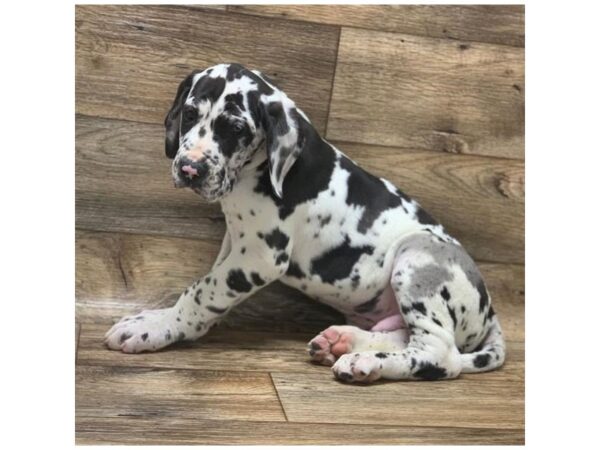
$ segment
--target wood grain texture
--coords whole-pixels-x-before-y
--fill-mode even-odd
[[[207,203],[188,190],[177,190],[171,186],[170,161],[164,157],[163,145],[164,133],[162,126],[80,116],[76,117],[76,226],[81,229],[134,232],[219,240],[223,236],[225,228],[224,219],[219,206]],[[339,148],[372,173],[388,178],[421,203],[461,241],[474,258],[491,261],[523,263],[524,249],[524,162],[515,160],[382,147],[333,141]]]
[[[183,290],[210,270],[220,247],[214,242],[194,240],[125,234],[102,233],[78,231],[76,235],[76,312],[79,321],[106,322],[143,309],[167,307],[174,304]],[[278,283],[267,287],[234,309],[224,320],[223,325],[239,329],[261,329],[317,332],[333,323],[343,323],[343,316],[327,306],[319,304],[293,289]]]
[[[80,323],[76,323],[75,326],[75,359],[77,362],[77,356],[78,346],[80,334],[81,327]]]
[[[76,121],[76,227],[116,231],[157,233],[175,236],[199,237],[220,240],[225,232],[224,220],[219,204],[207,204],[199,196],[188,190],[174,189],[171,177],[171,161],[164,156],[164,131],[163,126],[86,117],[78,115]]]
[[[76,111],[83,114],[162,124],[181,80],[194,69],[201,69],[223,62],[238,62],[250,68],[262,70],[284,89],[312,118],[317,127],[322,130],[325,124],[333,74],[339,33],[338,28],[325,25],[290,22],[183,6],[150,6],[78,5],[76,9]]]
[[[506,340],[512,340],[525,341],[525,267],[518,265],[483,263],[479,263],[478,265],[483,275],[489,290],[494,308],[498,315]]]
[[[524,263],[525,184],[525,165],[523,161],[482,157],[471,155],[456,155],[416,150],[379,147],[357,144],[339,143],[339,148],[368,171],[389,180],[410,196],[415,199],[455,237],[462,243],[473,258],[489,261]]]
[[[231,5],[227,8],[232,11],[261,16],[282,18],[335,25],[356,27],[377,30],[459,40],[476,41],[519,46],[524,47],[524,31],[525,7],[520,5],[345,5]]]
[[[463,375],[457,380],[427,383],[409,382],[381,382],[371,386],[346,385],[335,380],[329,368],[309,363],[305,347],[310,335],[297,333],[243,332],[217,328],[198,342],[177,344],[165,351],[132,355],[107,350],[102,344],[103,325],[83,323],[82,327],[78,373],[77,410],[77,439],[79,443],[107,442],[118,443],[186,443],[431,443],[519,443],[523,438],[524,343],[508,341],[507,362],[501,370],[482,374]],[[269,400],[269,387],[263,383],[265,372],[274,370],[272,376],[289,422],[277,424],[275,434],[255,420],[279,420],[275,408]],[[245,432],[245,422],[239,420],[250,420],[261,433]],[[161,424],[171,432],[153,434],[154,424]],[[195,426],[185,427],[191,417]],[[444,430],[446,434],[439,434],[434,430]],[[264,401],[269,405],[265,414]]]
[[[129,367],[101,367],[78,365],[76,372],[76,417],[159,417],[167,420],[171,418],[235,420],[286,421],[268,373],[254,373],[201,371],[139,368]]]
[[[263,444],[300,445],[373,444],[406,445],[422,444],[443,445],[481,444],[494,445],[524,445],[524,430],[516,430],[420,427],[369,425],[359,425],[277,422],[198,420],[190,420],[183,417],[165,419],[161,417],[81,418],[77,417],[76,422],[76,444],[81,445],[91,444],[158,445],[220,445],[227,444],[244,445]]]
[[[78,321],[105,323],[142,309],[166,307],[173,305],[183,290],[201,276],[208,273],[220,246],[208,241],[140,235],[76,231],[76,309]],[[317,332],[332,324],[344,324],[343,316],[332,309],[306,297],[300,292],[277,282],[259,292],[234,309],[225,319],[223,325],[237,329],[271,330]],[[509,339],[522,339],[523,330],[524,280],[524,266],[486,263],[481,263],[480,268],[487,282],[492,299]],[[504,315],[510,318],[510,323],[504,321]]]
[[[194,342],[181,342],[157,352],[128,355],[121,352],[108,350],[103,344],[103,337],[110,324],[93,324],[83,323],[78,354],[78,365],[104,365],[114,367],[137,367],[175,369],[187,369],[225,371],[267,372],[275,368],[282,371],[313,373],[329,377],[331,373],[329,368],[310,363],[306,344],[315,335],[307,333],[279,333],[260,331],[248,331],[228,330],[219,326],[201,339]]]
[[[418,382],[382,382],[371,385],[358,385],[335,382],[318,374],[279,372],[271,373],[288,419],[292,422],[324,423],[367,424],[418,426],[425,424],[429,426],[452,427],[515,429],[524,429],[524,363],[522,353],[509,345],[507,360],[502,370],[483,374],[461,375],[458,379],[428,383]],[[306,391],[319,400],[319,408],[306,401]]]
[[[373,144],[524,159],[524,49],[520,48],[480,43],[463,43],[447,40],[355,29],[343,28],[342,30],[327,132],[327,138]]]
[[[328,382],[335,382],[330,368],[311,363],[307,350],[307,343],[315,336],[311,333],[278,332],[266,331],[241,331],[218,327],[202,338],[193,342],[180,342],[156,353],[127,354],[107,349],[103,344],[103,337],[111,324],[100,324],[82,323],[78,361],[78,365],[95,365],[115,367],[128,367],[224,371],[299,373],[321,377]],[[515,363],[508,364],[501,370],[484,374],[476,374],[476,379],[484,379],[513,380],[521,376],[518,372],[522,369],[524,345],[523,341],[508,341],[507,360]]]

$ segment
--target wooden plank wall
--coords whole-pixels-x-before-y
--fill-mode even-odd
[[[163,236],[164,253],[180,246],[176,238],[184,238],[203,248],[203,257],[209,262],[225,229],[219,205],[203,203],[196,195],[171,188],[170,163],[163,155],[163,119],[179,82],[189,71],[225,61],[237,61],[267,73],[308,113],[321,133],[366,168],[388,178],[418,200],[458,238],[477,260],[487,262],[492,271],[504,271],[499,264],[524,265],[524,64],[523,7],[513,6],[270,6],[193,7],[189,6],[76,6],[76,229],[86,232],[77,234],[77,287],[78,313],[85,314],[86,307],[98,302],[98,313],[108,299],[105,288],[86,269],[90,264],[85,242],[102,241],[111,255],[119,251],[124,233],[142,243],[148,235]],[[192,280],[180,277],[177,257],[161,272],[166,287],[174,285],[169,301]],[[146,265],[160,265],[161,259],[144,251],[126,256],[132,266],[146,274]],[[147,299],[142,278],[137,285],[127,285],[128,298]],[[107,268],[114,262],[109,258],[101,263]]]
[[[131,421],[110,420],[118,409],[101,412],[88,396],[78,398],[78,427],[81,442],[104,442],[103,425],[118,442],[132,442],[128,427],[146,427],[150,442],[164,443],[163,430],[179,430],[167,442],[199,443],[187,425],[201,423],[211,430],[204,443],[239,442],[241,429],[247,438],[239,443],[289,443],[302,434],[301,421],[310,426],[312,438],[302,435],[302,443],[340,443],[349,433],[346,424],[372,423],[353,438],[355,443],[448,443],[449,432],[457,443],[522,443],[522,412],[524,316],[524,10],[523,6],[303,6],[295,5],[183,6],[146,6],[80,5],[76,9],[76,281],[78,356],[78,389],[121,399],[118,407],[133,410]],[[301,339],[343,319],[339,314],[282,285],[270,286],[232,312],[225,323],[235,343],[229,345],[217,331],[214,351],[199,342],[204,358],[223,351],[235,362],[240,355],[227,347],[243,341],[266,360],[254,362],[248,371],[200,375],[193,371],[204,366],[184,352],[137,359],[132,370],[105,368],[122,359],[96,346],[106,324],[125,313],[172,304],[182,290],[211,266],[225,228],[220,206],[203,202],[197,195],[172,188],[169,160],[164,157],[163,120],[180,80],[192,70],[224,62],[238,62],[266,73],[310,116],[320,133],[367,169],[392,181],[423,205],[455,235],[481,265],[514,356],[503,376],[487,378],[494,396],[479,392],[480,406],[454,430],[444,417],[414,418],[409,428],[386,427],[369,418],[341,418],[341,423],[320,427],[309,422],[324,421],[336,413],[326,408],[318,415],[305,407],[304,393],[318,385],[321,375],[297,359]],[[175,401],[160,392],[138,405],[140,396],[113,390],[123,380],[139,393],[145,389],[143,380],[166,391],[177,385],[182,403],[197,395],[207,397],[205,408],[189,419],[173,418],[172,428],[144,413],[159,408],[169,415]],[[309,333],[274,350],[258,344],[261,331]],[[244,385],[242,395],[264,411],[252,427],[244,418],[253,414],[246,406],[227,408],[231,389]],[[497,429],[483,430],[476,414],[494,416],[484,403],[506,397],[498,406]],[[321,394],[352,409],[354,394],[329,384]],[[427,399],[436,392],[411,389],[404,398]],[[285,423],[278,435],[264,441],[272,422]],[[159,372],[174,366],[179,368],[174,379]],[[213,367],[223,364],[223,353],[215,354]],[[105,422],[94,421],[95,414],[106,415]],[[462,384],[452,384],[458,399]]]

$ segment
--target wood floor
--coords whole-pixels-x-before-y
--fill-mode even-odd
[[[76,12],[76,441],[80,444],[524,444],[524,10],[522,6],[216,6],[79,6]],[[280,284],[268,287],[233,311],[222,325],[198,342],[181,344],[156,354],[126,355],[103,348],[102,335],[114,320],[125,314],[172,304],[184,288],[208,270],[216,256],[225,226],[219,206],[207,204],[191,193],[172,189],[169,161],[165,159],[162,122],[180,80],[192,70],[232,60],[267,73],[307,113],[322,134],[368,170],[391,180],[419,202],[457,237],[479,263],[508,340],[507,364],[497,372],[461,376],[456,381],[379,383],[366,387],[335,382],[329,368],[310,364],[305,349],[308,339],[330,324],[344,322],[339,314]]]

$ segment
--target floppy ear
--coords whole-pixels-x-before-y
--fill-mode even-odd
[[[265,106],[265,118],[266,146],[269,165],[270,177],[271,183],[275,192],[278,197],[282,198],[283,194],[283,182],[285,177],[297,159],[301,152],[304,144],[304,137],[303,128],[300,123],[301,118],[294,107],[287,112],[281,102],[277,101],[269,103]]]
[[[173,103],[165,119],[164,123],[166,132],[165,145],[165,152],[167,157],[173,159],[176,155],[179,146],[180,128],[181,112],[183,104],[189,93],[193,82],[194,75],[199,72],[195,71],[189,75],[180,83]]]

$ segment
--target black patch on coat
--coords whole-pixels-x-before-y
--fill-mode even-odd
[[[298,115],[297,117],[299,138],[303,143],[301,150],[295,162],[285,177],[282,188],[283,192],[283,199],[277,197],[273,191],[270,179],[268,161],[261,164],[257,169],[259,176],[254,191],[270,197],[279,209],[279,216],[282,221],[292,213],[297,206],[315,198],[323,191],[327,189],[334,169],[336,155],[331,146],[321,139],[315,128]]]
[[[425,380],[429,381],[433,381],[441,379],[446,377],[447,373],[445,369],[439,367],[429,362],[424,362],[419,365],[420,368],[414,374],[415,377]]]
[[[234,124],[231,119],[224,115],[220,115],[215,119],[213,127],[213,139],[217,142],[220,152],[227,157],[231,157],[238,148],[241,139],[246,146],[252,141],[253,137],[251,130],[245,123],[243,129],[239,132],[234,131]]]
[[[145,341],[146,341],[148,337],[148,333],[145,333],[141,335],[142,340]]]
[[[199,305],[201,304],[200,299],[201,293],[202,295],[202,290],[200,289],[199,288],[194,297],[194,302],[198,304]]]
[[[179,145],[180,130],[182,111],[184,103],[188,96],[193,82],[194,76],[200,71],[194,71],[187,76],[179,85],[175,98],[171,107],[165,118],[164,123],[166,131],[165,146],[165,153],[167,157],[173,159],[176,155]]]
[[[432,321],[436,324],[441,327],[442,325],[442,323],[436,318],[432,318]]]
[[[265,284],[265,281],[261,278],[259,274],[255,272],[251,272],[251,274],[250,274],[252,282],[257,286],[261,286]]]
[[[441,294],[442,298],[447,301],[450,300],[451,297],[449,292],[446,286],[444,286],[440,294]]]
[[[290,261],[289,265],[286,272],[286,275],[301,279],[306,277],[306,274],[302,271],[297,262],[293,261]]]
[[[210,276],[206,276],[204,280],[206,284],[209,284],[211,280],[211,277]]]
[[[416,310],[422,314],[425,315],[427,314],[427,310],[423,302],[413,302],[412,304],[412,308]]]
[[[241,111],[245,111],[244,98],[243,94],[240,92],[238,92],[234,94],[229,94],[225,96],[225,102],[228,104],[232,104],[236,107]],[[238,111],[233,110],[229,112],[236,112]],[[226,109],[227,111],[227,105],[226,107],[225,111]]]
[[[248,77],[253,80],[256,84],[257,90],[260,95],[264,94],[268,96],[273,95],[274,91],[262,78],[249,70],[245,69],[244,68],[243,75]]]
[[[275,262],[275,265],[279,265],[288,261],[289,257],[287,253],[282,253],[278,255]]]
[[[283,106],[281,102],[270,102],[266,107],[266,111],[271,121],[272,133],[277,136],[283,136],[289,132],[289,128],[287,118]]]
[[[285,250],[289,241],[289,237],[278,228],[274,228],[271,232],[264,236],[264,240],[271,249]]]
[[[490,320],[494,317],[495,313],[495,312],[492,306],[490,305],[487,316],[487,319]]]
[[[260,99],[260,93],[257,91],[251,91],[246,94],[250,114],[257,127],[259,124],[263,123],[264,117],[264,111]]]
[[[405,305],[401,305],[401,310],[402,314],[406,315],[407,314],[410,312],[411,312],[412,308],[409,308],[411,307]]]
[[[360,275],[356,274],[351,277],[351,285],[353,289],[355,289],[359,286],[360,282]]]
[[[219,99],[223,92],[227,81],[224,78],[220,77],[213,78],[208,76],[204,76],[196,82],[191,93],[195,100],[195,102],[203,101],[207,100],[213,103]]]
[[[194,106],[188,105],[184,105],[182,109],[181,118],[180,129],[181,137],[188,133],[189,130],[195,126],[198,120],[198,110]]]
[[[370,174],[361,168],[357,166],[350,160],[343,155],[340,159],[340,167],[350,173],[347,181],[348,187],[348,191],[346,199],[346,204],[365,207],[363,213],[356,229],[362,233],[366,233],[383,211],[394,208],[402,204],[401,196],[390,192],[385,185],[382,180]]]
[[[233,81],[234,79],[238,79],[242,77],[245,71],[247,71],[241,64],[235,63],[230,63],[227,69],[226,78],[227,81]]]
[[[229,273],[226,282],[229,288],[238,292],[248,292],[252,289],[252,285],[246,278],[244,272],[240,269],[233,269],[229,271]]]
[[[353,377],[352,374],[345,372],[341,372],[336,376],[343,381],[348,381],[352,380]]]
[[[217,314],[222,314],[226,312],[228,308],[220,308],[210,305],[208,307],[207,305],[207,310],[208,310]]]
[[[379,352],[375,354],[375,357],[382,359],[384,359],[388,357],[388,354],[383,352]]]
[[[453,322],[453,327],[456,328],[457,324],[457,320],[454,308],[452,308],[449,306],[448,305],[448,310],[450,315]]]
[[[473,363],[476,368],[482,368],[488,365],[490,360],[490,354],[488,353],[484,353],[478,355],[474,358]]]
[[[424,209],[419,206],[417,209],[416,216],[419,223],[426,225],[438,225],[438,222],[429,215]]]
[[[312,274],[320,276],[323,282],[332,284],[337,280],[345,279],[349,277],[354,266],[361,256],[365,254],[371,255],[374,251],[374,247],[367,245],[356,247],[351,246],[349,237],[346,235],[344,242],[338,246],[325,252],[320,256],[312,260],[310,270]]]
[[[477,289],[480,295],[479,312],[482,313],[486,310],[485,309],[489,302],[489,299],[485,285],[483,281],[479,281],[477,285]]]
[[[328,215],[323,218],[319,218],[320,226],[323,227],[328,224],[331,220],[331,215]]]

